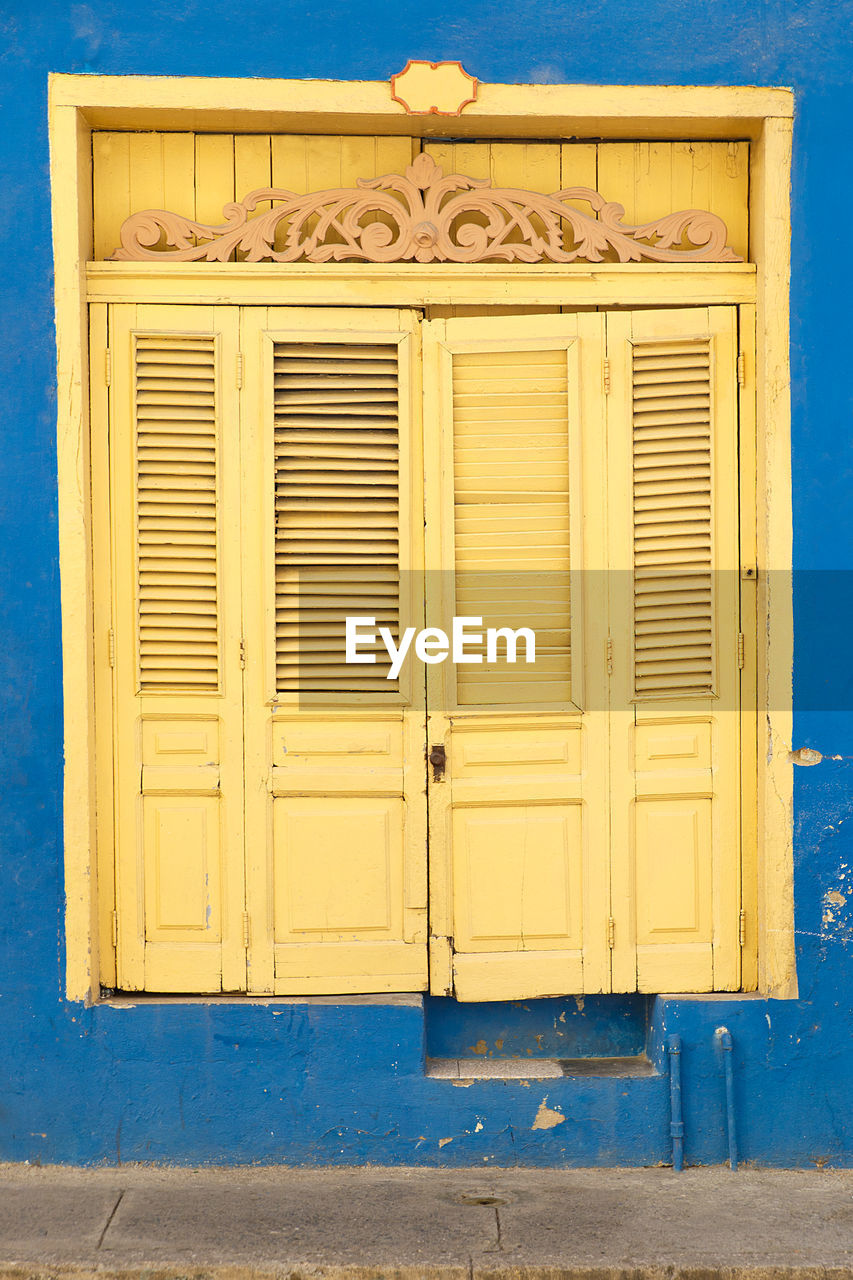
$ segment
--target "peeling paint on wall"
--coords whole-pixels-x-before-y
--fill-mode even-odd
[[[559,1111],[547,1106],[547,1096],[541,1103],[531,1127],[533,1130],[542,1129],[551,1129],[565,1122],[566,1117]]]

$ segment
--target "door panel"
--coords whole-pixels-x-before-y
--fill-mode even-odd
[[[433,990],[443,993],[451,982],[459,1000],[506,999],[609,987],[606,924],[608,912],[605,640],[606,636],[604,442],[602,386],[603,320],[599,315],[501,317],[465,317],[425,325],[427,477],[427,611],[429,622],[451,633],[453,615],[480,618],[484,628],[532,628],[538,641],[534,663],[507,661],[506,651],[471,642],[478,663],[429,667],[428,744],[445,750],[447,768],[430,781],[430,912],[436,967]]]
[[[612,374],[608,421],[612,524],[610,588],[614,667],[611,688],[612,861],[614,892],[613,989],[656,991],[736,990],[740,980],[738,930],[740,905],[739,774],[740,741],[738,645],[739,619],[738,463],[736,393],[737,324],[735,308],[695,308],[608,315],[608,353]]]
[[[253,308],[244,312],[242,341],[246,368],[243,428],[244,494],[243,597],[247,631],[255,648],[246,663],[246,757],[247,871],[252,933],[249,954],[249,989],[284,994],[419,990],[426,986],[426,827],[423,741],[424,691],[411,662],[391,681],[387,651],[378,641],[366,650],[372,663],[347,663],[344,642],[346,616],[369,616],[398,636],[402,627],[423,624],[419,342],[414,316],[404,312]]]
[[[173,992],[240,990],[245,983],[242,790],[242,675],[240,667],[239,542],[228,533],[239,528],[239,441],[236,379],[237,321],[235,309],[124,305],[112,307],[110,340],[114,367],[111,408],[111,514],[114,563],[111,612],[114,632],[115,784],[117,901],[119,914],[117,982],[122,989]]]

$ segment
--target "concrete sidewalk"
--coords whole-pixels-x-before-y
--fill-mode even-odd
[[[853,1277],[853,1172],[785,1172],[696,1169],[677,1175],[670,1170],[469,1170],[361,1169],[292,1170],[276,1168],[181,1170],[132,1166],[88,1171],[0,1165],[0,1277],[52,1277],[89,1274],[176,1277],[324,1276],[363,1280],[371,1277],[466,1280],[481,1276],[592,1280],[728,1277]]]

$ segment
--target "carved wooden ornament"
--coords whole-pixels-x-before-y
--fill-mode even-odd
[[[357,186],[299,195],[282,189],[258,189],[239,202],[224,205],[222,226],[206,225],[170,211],[148,210],[132,214],[121,226],[121,246],[111,256],[117,260],[195,261],[226,262],[235,254],[244,262],[321,262],[357,260],[373,263],[416,262],[479,263],[493,261],[536,263],[600,262],[608,252],[620,262],[742,262],[727,244],[727,225],[718,215],[695,209],[672,213],[640,226],[623,226],[624,208],[586,187],[573,187],[548,196],[513,188],[493,188],[487,181],[458,175],[445,176],[429,155],[421,153],[403,175],[393,174],[356,182]],[[568,201],[584,201],[594,213],[579,212]],[[261,203],[272,203],[270,211],[248,218]],[[278,229],[283,229],[282,248],[274,248]],[[694,247],[681,248],[683,237]],[[381,213],[383,221],[368,220]]]
[[[463,108],[476,100],[478,80],[465,71],[459,61],[432,62],[419,60],[409,60],[402,72],[393,75],[390,79],[392,100],[398,102],[410,114],[433,114],[445,116],[459,116]]]

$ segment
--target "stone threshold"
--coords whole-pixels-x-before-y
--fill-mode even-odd
[[[536,1058],[523,1059],[505,1058],[426,1058],[426,1077],[450,1080],[523,1079],[550,1079],[570,1077],[652,1077],[660,1074],[645,1054],[629,1057],[597,1057],[576,1059]]]

